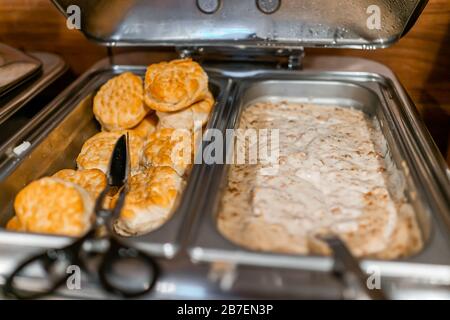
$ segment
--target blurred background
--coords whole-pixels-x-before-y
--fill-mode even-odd
[[[391,48],[372,51],[326,49],[313,49],[307,50],[306,54],[359,56],[378,61],[390,67],[396,74],[415,103],[430,132],[433,136],[439,148],[450,166],[450,0],[429,0],[429,3],[413,28],[407,35]],[[67,30],[65,20],[49,0],[0,0],[0,41],[12,46],[26,51],[39,50],[57,53],[68,63],[75,74],[79,75],[97,61],[106,56],[106,48],[97,45],[86,40],[78,30]]]

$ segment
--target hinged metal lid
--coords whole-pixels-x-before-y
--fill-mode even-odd
[[[369,49],[384,47],[391,45],[407,32],[414,23],[428,0],[52,0],[74,25],[79,20],[81,29],[88,38],[106,45],[113,46],[229,46],[241,48],[256,47],[285,48],[316,47],[347,47]]]

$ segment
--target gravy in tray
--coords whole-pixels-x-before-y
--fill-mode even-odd
[[[279,129],[279,150],[277,171],[266,170],[268,165],[263,163],[231,165],[226,189],[218,212],[218,227],[222,234],[235,243],[249,249],[292,254],[329,254],[329,248],[316,236],[330,233],[340,235],[355,256],[392,259],[413,254],[422,248],[422,239],[412,207],[405,198],[403,180],[388,154],[386,141],[379,127],[377,120],[371,119],[362,111],[347,107],[309,104],[260,102],[255,103],[244,109],[239,126],[240,129]]]

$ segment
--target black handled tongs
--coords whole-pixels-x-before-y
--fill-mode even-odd
[[[86,261],[92,251],[86,252],[85,247],[98,248],[102,257],[98,265],[98,279],[103,288],[112,293],[125,297],[136,297],[148,293],[154,286],[159,273],[158,266],[152,257],[136,249],[124,244],[123,240],[119,240],[112,230],[112,222],[120,213],[123,207],[127,190],[127,183],[129,168],[128,136],[123,135],[118,140],[114,148],[109,165],[107,185],[98,198],[95,205],[96,220],[93,226],[84,236],[63,248],[50,250],[28,259],[19,265],[7,279],[4,289],[6,294],[17,298],[31,299],[50,294],[67,283],[72,274],[67,272],[67,268],[77,266],[86,271]],[[33,290],[20,285],[21,276],[36,268],[36,266],[41,266],[40,287]],[[113,188],[119,189],[119,196],[113,208],[104,207],[105,200]],[[94,246],[95,242],[101,242],[101,246]]]
[[[359,287],[369,299],[376,300],[385,300],[386,298],[381,288],[369,288],[368,283],[368,277],[362,270],[358,261],[352,254],[343,241],[337,235],[328,235],[319,237],[322,241],[326,242],[333,252],[334,260],[333,272],[338,278],[342,279],[346,286],[352,288]]]

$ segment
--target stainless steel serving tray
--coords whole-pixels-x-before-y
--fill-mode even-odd
[[[261,71],[253,72],[228,72],[239,79],[239,86],[233,109],[226,120],[228,128],[236,128],[243,109],[253,102],[264,100],[279,100],[339,105],[358,108],[380,122],[382,131],[386,138],[389,150],[388,154],[402,174],[406,189],[406,195],[415,209],[425,243],[422,251],[414,256],[393,261],[363,260],[362,265],[367,270],[379,269],[382,276],[405,278],[450,285],[450,236],[448,221],[450,214],[450,186],[446,171],[446,167],[413,111],[408,100],[403,101],[397,90],[394,77],[388,78],[380,74],[361,72],[303,72]],[[223,190],[226,185],[229,165],[217,165],[208,169],[210,195],[203,205],[202,213],[198,215],[194,231],[195,237],[190,246],[189,252],[193,261],[224,261],[240,265],[267,266],[327,272],[332,271],[333,259],[329,257],[309,256],[279,254],[248,250],[233,243],[220,234],[216,225],[216,215]],[[431,166],[425,159],[435,162]],[[442,177],[439,182],[435,176]]]
[[[42,63],[41,73],[39,71],[36,75],[8,94],[0,97],[0,124],[2,130],[0,136],[0,144],[3,144],[14,133],[15,129],[24,126],[31,115],[39,112],[39,107],[33,105],[32,110],[26,109],[28,103],[51,85],[55,83],[57,79],[67,71],[68,67],[61,57],[52,53],[40,52],[32,52],[29,54]]]
[[[25,82],[34,76],[38,74],[42,66],[42,62],[34,57],[14,48],[8,46],[4,44],[0,43],[0,78],[2,75],[2,69],[7,70],[5,69],[14,65],[14,64],[23,63],[29,64],[31,67],[29,70],[19,75],[11,81],[0,86],[0,97],[5,95]]]
[[[406,156],[408,164],[413,160],[418,162],[411,172],[411,179],[423,178],[422,184],[427,193],[429,208],[423,211],[424,221],[429,223],[429,231],[427,247],[437,242],[442,245],[442,261],[433,263],[436,251],[430,250],[430,256],[422,255],[423,263],[406,261],[382,263],[382,287],[390,298],[407,298],[428,297],[449,298],[450,273],[448,265],[448,244],[443,242],[448,231],[448,202],[443,198],[449,182],[445,175],[446,165],[422,123],[418,119],[413,106],[395,76],[385,66],[364,59],[340,57],[305,57],[304,70],[287,70],[273,71],[273,65],[266,69],[261,65],[228,63],[224,64],[206,64],[208,73],[218,81],[225,84],[226,89],[218,105],[209,125],[223,129],[237,121],[239,106],[236,102],[236,90],[246,78],[257,82],[274,80],[311,82],[353,83],[357,91],[366,91],[359,86],[368,87],[376,97],[368,100],[381,99],[382,107],[391,111],[388,121],[405,139],[397,146]],[[207,207],[213,203],[209,198],[220,199],[216,192],[222,181],[214,181],[226,175],[222,166],[204,164],[199,171],[196,184],[198,188],[191,199],[192,204],[185,216],[198,217],[187,236],[188,243],[184,243],[173,258],[163,258],[167,252],[171,253],[177,246],[169,245],[170,250],[165,251],[163,242],[145,243],[144,239],[155,240],[152,236],[130,240],[161,257],[158,262],[163,270],[153,292],[144,298],[172,299],[237,298],[345,298],[343,285],[328,272],[333,261],[329,258],[303,257],[288,256],[255,253],[232,245],[215,230],[214,211]],[[53,148],[53,144],[40,143],[52,136],[58,141],[57,135],[63,133],[56,129],[70,118],[76,119],[76,110],[89,102],[83,101],[86,95],[92,94],[102,81],[95,82],[96,77],[106,70],[107,78],[115,72],[127,70],[142,70],[142,66],[156,61],[173,59],[174,55],[158,55],[154,52],[114,56],[113,66],[104,61],[91,69],[60,95],[25,128],[16,134],[7,144],[0,148],[0,181],[4,181],[25,163],[36,166],[31,169],[46,174],[40,166],[50,166],[46,163],[58,154],[57,149],[50,152],[43,147]],[[69,242],[71,238],[7,232],[2,230],[0,234],[0,285],[4,282],[4,278],[19,261],[46,248],[61,246]],[[62,289],[56,297],[61,298],[109,298],[98,288],[95,278],[82,279],[82,290]],[[19,157],[12,155],[10,149],[24,140],[30,140],[33,149]],[[38,157],[43,161],[29,161],[32,154],[37,155],[42,145],[41,154],[51,154],[50,158]],[[38,279],[28,276],[22,280],[31,288]],[[23,184],[33,178],[18,175]],[[73,158],[66,160],[62,158],[57,161],[73,164]],[[357,99],[353,97],[341,96],[348,102]],[[176,235],[170,234],[164,243],[169,243],[168,238],[177,239]],[[366,269],[373,261],[364,261],[363,265]],[[88,119],[86,127],[96,130]],[[412,131],[414,136],[405,137],[406,132]],[[434,221],[442,221],[440,230]],[[2,190],[9,190],[9,186],[2,185]],[[1,224],[5,222],[7,216],[2,216]]]
[[[0,226],[5,226],[6,222],[13,214],[12,204],[15,196],[19,190],[32,181],[44,176],[51,175],[62,168],[76,168],[75,160],[84,142],[98,132],[100,128],[92,112],[92,100],[97,89],[108,80],[116,75],[127,71],[131,71],[142,76],[145,74],[146,66],[117,66],[90,70],[86,74],[63,93],[35,119],[33,124],[26,127],[23,131],[18,133],[9,143],[1,147],[3,156],[0,165],[0,187],[2,194],[0,201]],[[173,257],[177,251],[181,240],[185,235],[190,205],[195,205],[193,195],[194,188],[200,172],[200,165],[194,165],[177,209],[169,220],[162,226],[154,231],[144,235],[126,239],[135,245],[152,254],[169,258]],[[14,243],[15,245],[45,248],[62,246],[69,241],[67,237],[10,232],[4,229],[0,229],[0,243]],[[225,79],[210,77],[210,89],[216,100],[216,104],[207,128],[216,128],[224,108],[224,98],[227,94],[229,82]],[[31,142],[31,147],[24,153],[18,156],[11,152],[12,149],[23,141]]]

